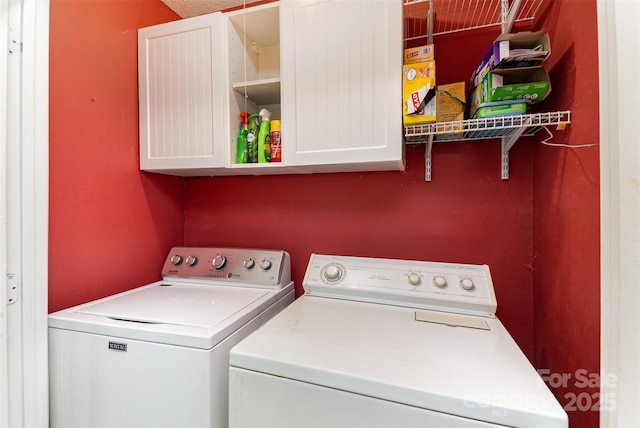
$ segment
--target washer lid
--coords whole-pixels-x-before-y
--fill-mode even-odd
[[[230,366],[393,402],[504,426],[531,427],[567,427],[567,415],[498,319],[481,318],[490,329],[471,328],[444,323],[415,321],[416,309],[387,305],[303,295],[230,351]]]
[[[182,284],[160,283],[161,284],[140,288],[129,293],[117,295],[110,299],[100,300],[93,304],[81,306],[74,312],[87,315],[100,316],[111,319],[151,324],[165,324],[194,327],[212,327],[266,295],[269,290],[242,288],[236,288]]]

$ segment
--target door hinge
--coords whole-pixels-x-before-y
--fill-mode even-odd
[[[9,273],[7,275],[7,305],[13,304],[17,302],[19,295],[19,279],[18,275]]]

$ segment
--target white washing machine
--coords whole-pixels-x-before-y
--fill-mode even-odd
[[[264,326],[232,349],[230,355],[230,427],[483,427],[567,427],[568,416],[495,315],[496,300],[488,266],[318,255],[312,255],[304,279],[305,294],[277,315]]]
[[[289,253],[278,250],[176,247],[171,250],[162,270],[163,280],[106,298],[54,313],[49,315],[50,427],[228,427],[228,353],[231,348],[294,300],[294,287],[291,281]]]

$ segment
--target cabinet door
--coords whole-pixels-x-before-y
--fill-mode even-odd
[[[189,171],[195,169],[224,167],[226,158],[225,145],[223,141],[224,130],[223,111],[225,87],[223,67],[221,13],[215,13],[140,29],[138,33],[140,130],[140,169],[179,175],[189,175]]]
[[[280,4],[281,12],[281,50],[283,159],[287,166],[310,166],[309,171],[335,171],[400,169],[404,167],[402,129],[402,4],[401,0],[282,0]]]

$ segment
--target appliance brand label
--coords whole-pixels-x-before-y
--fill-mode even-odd
[[[123,343],[111,342],[111,340],[108,344],[108,348],[113,350],[125,352],[127,351],[127,344]]]

